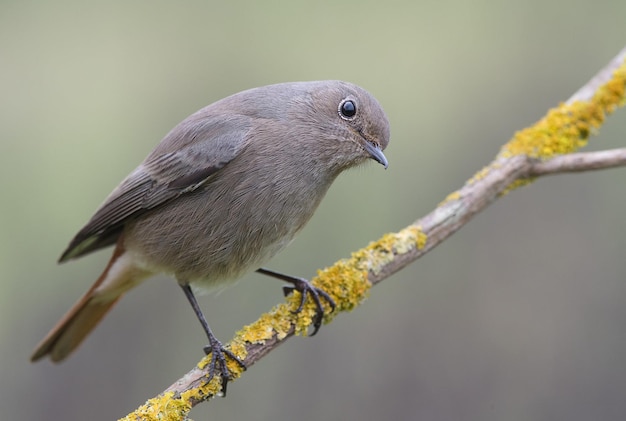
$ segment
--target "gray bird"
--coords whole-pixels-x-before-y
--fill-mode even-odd
[[[195,311],[209,339],[205,352],[212,354],[211,371],[219,364],[225,387],[228,377],[224,354],[246,367],[216,339],[205,320],[192,291],[234,281],[253,270],[290,282],[302,295],[301,307],[308,293],[316,301],[317,310],[313,333],[320,327],[323,311],[320,296],[334,307],[329,295],[302,279],[259,268],[287,245],[309,220],[333,181],[342,171],[372,159],[388,167],[383,151],[389,143],[389,123],[380,105],[368,92],[350,83],[338,81],[315,81],[277,84],[252,89],[229,96],[194,113],[175,127],[134,171],[115,188],[89,221],[72,240],[58,261],[63,262],[111,245],[115,246],[111,259],[98,279],[38,345],[31,359],[35,361],[47,356],[54,362],[62,361],[75,349],[124,293],[155,274],[164,273],[175,277]]]

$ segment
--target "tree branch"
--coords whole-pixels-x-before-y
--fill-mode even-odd
[[[531,166],[529,170],[528,176],[532,177],[571,172],[578,172],[612,168],[626,165],[626,148],[621,148],[617,149],[596,152],[580,153],[558,156],[546,161],[540,161]]]
[[[321,271],[313,281],[315,285],[330,294],[337,304],[335,312],[325,315],[325,324],[341,313],[354,308],[367,296],[370,288],[414,261],[445,240],[496,199],[523,185],[531,183],[535,178],[546,175],[603,169],[626,165],[626,148],[588,153],[572,153],[586,144],[588,137],[596,132],[608,115],[625,102],[626,74],[626,47],[603,69],[565,103],[549,111],[547,115],[533,126],[519,132],[505,144],[494,160],[468,180],[462,188],[451,194],[430,213],[397,233],[388,234],[330,267]],[[297,334],[305,334],[315,314],[314,305],[307,305],[300,314],[294,315],[291,310],[297,307],[299,297],[288,297],[285,303],[280,304],[237,333],[228,346],[249,367],[289,338]],[[158,396],[152,399],[125,418],[129,420],[184,419],[193,406],[218,394],[221,380],[217,375],[209,383],[206,357],[200,363]],[[231,362],[229,368],[235,379],[241,375],[241,367]]]

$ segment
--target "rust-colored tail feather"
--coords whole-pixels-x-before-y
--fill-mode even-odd
[[[120,239],[106,268],[89,290],[66,314],[46,336],[36,348],[30,360],[34,362],[48,355],[53,362],[58,362],[66,358],[70,353],[74,351],[105,315],[121,297],[125,292],[135,286],[152,273],[136,267],[128,256],[121,259],[119,264],[111,271],[118,259],[126,252]]]
[[[91,291],[80,299],[70,310],[57,324],[40,343],[31,357],[31,361],[34,362],[48,355],[53,362],[59,362],[66,358],[84,339],[95,327],[104,316],[121,297],[121,295],[111,301],[101,302],[93,299]]]

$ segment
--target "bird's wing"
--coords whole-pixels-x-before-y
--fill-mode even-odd
[[[86,225],[76,235],[62,255],[59,262],[82,256],[96,250],[110,245],[116,242],[126,222],[179,196],[193,191],[210,182],[211,178],[236,157],[246,145],[251,125],[249,118],[244,116],[231,116],[227,118],[206,116],[196,113],[181,123],[169,133],[141,165],[134,170],[109,196]]]

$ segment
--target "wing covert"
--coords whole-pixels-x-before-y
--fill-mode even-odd
[[[170,132],[140,166],[135,169],[108,197],[85,226],[78,232],[60,258],[59,262],[82,256],[98,249],[114,244],[128,221],[179,196],[193,191],[209,182],[212,176],[234,159],[246,145],[251,124],[246,116],[231,116],[227,118],[216,116],[202,118],[199,111],[182,122]]]

